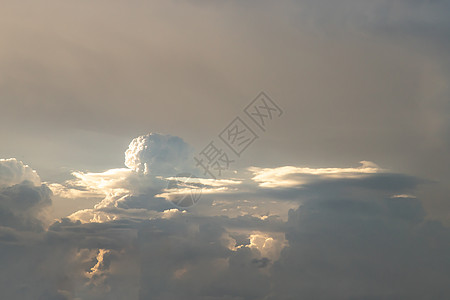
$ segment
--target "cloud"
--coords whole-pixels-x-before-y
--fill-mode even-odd
[[[369,158],[391,169],[417,175],[424,173],[436,180],[448,181],[448,95],[448,38],[449,26],[446,1],[358,1],[354,0],[334,1],[282,1],[282,5],[265,1],[230,2],[210,1],[183,1],[129,5],[122,0],[110,5],[103,1],[94,3],[45,0],[57,13],[46,11],[38,0],[30,12],[24,12],[15,1],[6,1],[3,18],[9,25],[0,29],[7,42],[0,59],[3,71],[1,92],[4,103],[0,120],[5,129],[16,123],[16,131],[2,130],[2,140],[12,141],[1,146],[4,152],[30,158],[42,173],[63,165],[73,169],[107,169],[119,160],[111,149],[124,147],[129,136],[146,128],[173,132],[200,146],[211,133],[209,128],[226,124],[244,101],[251,100],[262,87],[287,111],[281,123],[258,142],[262,151],[250,150],[252,163],[257,166],[278,165],[280,156],[284,158],[283,165],[296,165],[300,152],[304,163],[338,165]],[[92,13],[81,21],[74,16],[86,11],[87,5]],[[442,206],[447,207],[445,188],[440,196]],[[204,40],[212,41],[213,47],[204,47]],[[28,143],[40,145],[37,150]],[[24,112],[23,106],[34,108]],[[42,143],[43,134],[49,143]],[[68,25],[55,27],[60,22]],[[156,27],[165,30],[153,32]]]
[[[248,169],[255,175],[251,178],[262,187],[267,187],[271,188],[282,187],[286,188],[291,187],[297,187],[318,179],[325,178],[360,178],[365,176],[383,171],[374,163],[366,161],[361,161],[361,166],[354,168],[311,168],[287,166],[274,168],[262,168],[252,167]]]
[[[437,298],[448,293],[448,262],[450,246],[450,231],[440,223],[426,220],[420,200],[413,198],[391,198],[392,192],[397,195],[417,187],[419,180],[395,174],[369,174],[363,177],[326,178],[320,177],[297,192],[299,207],[290,211],[288,221],[278,228],[268,219],[260,219],[256,228],[243,218],[201,217],[191,213],[180,215],[165,222],[158,220],[151,221],[139,232],[139,241],[144,253],[164,253],[162,257],[142,256],[140,300],[151,296],[157,299],[294,299],[302,298],[337,299],[385,298],[390,299],[421,299],[429,294]]]
[[[41,181],[37,173],[32,168],[27,165],[23,164],[23,162],[19,161],[14,158],[8,159],[0,159],[0,187],[10,186],[21,183],[26,180],[36,185],[40,185]]]
[[[92,222],[103,222],[104,229],[132,218],[136,223],[130,226],[138,231],[138,238],[131,243],[138,245],[140,254],[134,263],[140,265],[139,278],[139,299],[187,299],[296,299],[300,297],[324,299],[339,295],[342,299],[368,297],[414,298],[415,289],[407,290],[408,285],[433,276],[435,283],[426,285],[425,289],[429,291],[433,288],[444,289],[439,278],[446,278],[445,268],[424,267],[419,259],[421,252],[427,257],[439,253],[435,265],[444,264],[450,238],[448,230],[439,223],[426,221],[421,201],[409,195],[424,181],[410,176],[390,173],[372,163],[363,161],[360,167],[332,168],[281,167],[277,168],[252,168],[251,178],[232,179],[212,182],[199,178],[197,183],[211,190],[204,196],[214,199],[211,207],[206,199],[196,210],[184,212],[171,208],[159,208],[143,205],[147,201],[156,201],[159,194],[149,193],[112,197],[108,196],[93,210],[80,211],[72,220],[83,219],[88,223],[77,225],[66,225],[66,230],[72,231],[71,226],[82,228]],[[271,209],[262,199],[269,199],[277,208],[288,199],[295,200],[296,208],[290,210],[286,222],[269,214],[257,216],[250,215],[251,207]],[[397,265],[399,269],[419,272],[423,269],[428,273],[409,279],[403,279],[401,271],[391,269]],[[435,231],[440,239],[436,247],[423,232]],[[96,284],[105,285],[112,274],[101,272]],[[99,242],[97,256],[115,248]],[[419,249],[415,248],[412,254],[404,255],[413,245],[421,245]],[[383,272],[390,272],[388,284],[383,278]],[[101,174],[96,174],[91,182],[95,185]],[[91,269],[101,266],[101,256]],[[127,260],[129,253],[122,252],[121,259]],[[233,209],[241,212],[245,216],[234,215]],[[163,188],[159,190],[169,194],[174,192]],[[347,286],[363,286],[348,290]],[[325,289],[321,282],[330,282]],[[241,201],[241,196],[251,200]],[[126,180],[135,184],[139,181]],[[102,289],[104,294],[110,292]]]
[[[399,195],[394,195],[390,197],[393,198],[409,198],[414,199],[412,198],[417,198],[417,197],[413,195],[401,194],[397,194]]]
[[[134,138],[125,152],[125,164],[128,168],[111,169],[101,173],[83,172],[72,172],[74,178],[66,181],[62,184],[54,183],[50,185],[56,195],[67,199],[89,197],[102,199],[94,208],[83,209],[73,213],[69,217],[74,220],[80,220],[84,222],[104,222],[126,217],[143,218],[148,218],[156,215],[153,211],[162,212],[174,206],[164,199],[170,200],[168,193],[161,193],[166,190],[169,180],[181,172],[195,171],[193,164],[191,147],[179,137],[155,133],[151,133]],[[179,190],[173,192],[179,193]],[[198,184],[205,185],[199,182]]]
[[[132,140],[128,148],[125,153],[125,165],[129,168],[139,173],[157,175],[174,176],[179,173],[191,170],[193,165],[191,157],[192,153],[192,149],[179,137],[167,135],[163,135],[156,133],[152,133],[138,137]]]
[[[39,215],[49,206],[50,194],[29,168],[15,160],[0,161],[0,299],[171,299],[232,300],[253,299],[444,299],[449,296],[449,228],[431,220],[422,207],[438,189],[431,185],[425,194],[416,191],[423,181],[407,174],[430,177],[449,187],[448,157],[449,133],[448,85],[449,1],[322,0],[279,1],[169,1],[160,3],[119,1],[30,1],[28,11],[17,1],[5,0],[1,14],[1,35],[6,39],[0,55],[0,87],[2,129],[2,152],[35,159],[47,176],[62,165],[75,169],[108,169],[116,159],[112,145],[123,148],[129,135],[148,127],[174,131],[198,142],[199,136],[208,136],[217,122],[225,124],[245,99],[250,100],[262,86],[278,100],[286,113],[282,123],[259,140],[259,150],[246,153],[256,167],[232,182],[202,182],[205,191],[199,204],[183,213],[165,199],[185,191],[166,189],[164,178],[176,176],[188,164],[184,144],[177,138],[152,134],[136,138],[127,150],[126,169],[112,169],[105,172],[76,172],[68,182],[48,184],[55,194],[72,203],[81,198],[96,198],[97,203],[45,228]],[[358,167],[307,168],[303,165],[341,166],[364,158],[370,159],[400,175],[366,163]],[[448,189],[444,189],[434,210],[448,217]]]
[[[30,222],[22,224],[11,222],[0,228],[0,262],[4,268],[0,275],[2,296],[12,299],[123,299],[202,299],[207,300],[328,298],[343,299],[377,298],[396,299],[422,299],[426,294],[438,298],[448,292],[448,254],[450,250],[450,230],[436,221],[428,221],[420,200],[409,196],[423,181],[410,176],[388,173],[370,162],[355,168],[309,168],[301,167],[259,168],[260,181],[254,179],[256,173],[250,173],[248,178],[237,178],[211,182],[200,178],[197,183],[212,189],[228,189],[205,194],[205,200],[186,212],[176,209],[166,200],[155,196],[165,190],[165,185],[156,185],[160,177],[128,169],[114,169],[101,173],[78,173],[68,187],[103,194],[104,198],[93,208],[78,211],[67,219],[58,220],[47,229],[30,236]],[[9,199],[29,199],[23,203],[30,210],[29,217],[21,215],[20,220],[33,220],[40,208],[49,202],[26,196],[38,187],[26,181],[3,189],[0,195]],[[293,178],[299,182],[297,175],[309,178],[300,187],[280,184],[261,186],[260,182],[276,182]],[[272,214],[289,207],[281,205],[288,200],[297,205],[288,212],[287,220]],[[9,210],[26,213],[17,203],[3,200]],[[268,210],[265,215],[259,213],[264,209]],[[39,279],[43,271],[46,278]]]
[[[281,252],[288,244],[285,238],[284,233],[272,233],[256,232],[252,232],[249,237],[249,241],[250,243],[246,246],[252,249],[256,249],[260,254],[262,258],[257,262],[263,261],[264,266],[259,266],[262,267],[267,266],[269,262],[278,260],[280,256]]]
[[[185,207],[193,205],[201,198],[207,196],[212,196],[225,193],[232,193],[238,190],[238,186],[242,184],[242,181],[234,179],[211,179],[188,177],[169,177],[164,179],[168,182],[167,188],[165,188],[158,194],[154,197],[161,197],[179,206],[183,207],[183,203]]]
[[[9,227],[13,229],[22,230],[40,231],[43,230],[44,209],[48,208],[51,204],[51,200],[52,192],[45,184],[41,184],[38,174],[32,168],[13,158],[11,159],[0,159],[0,226]]]
[[[43,212],[43,210],[51,205],[51,191],[46,185],[36,186],[31,183],[32,182],[25,181],[22,183],[0,189],[0,225],[22,230],[42,230],[44,225],[42,220],[43,216],[39,214]]]
[[[0,282],[1,294],[9,299],[34,299],[50,295],[67,297],[61,299],[123,299],[127,297],[133,299],[174,299],[230,299],[247,295],[254,297],[262,296],[267,292],[268,274],[264,273],[272,261],[265,254],[273,259],[272,253],[276,254],[284,236],[281,232],[261,232],[254,229],[262,229],[272,221],[253,218],[206,217],[172,210],[164,213],[163,217],[150,220],[113,220],[103,223],[81,223],[64,219],[54,223],[46,232],[30,240],[25,236],[17,235],[15,243],[0,240],[0,261],[3,267],[0,273],[0,278],[7,279]],[[270,245],[276,246],[274,251],[270,251]],[[251,235],[251,241],[245,241]],[[41,274],[46,274],[41,280]],[[261,290],[261,284],[266,287]],[[269,226],[272,230],[277,227]]]
[[[392,190],[388,191],[392,196],[395,192],[405,193],[412,190],[417,184],[417,179],[395,174],[390,174],[372,162],[362,161],[360,167],[334,168],[313,168],[288,166],[274,168],[259,168],[253,167],[249,169],[253,175],[249,179],[244,171],[242,178],[221,179],[217,180],[193,177],[185,182],[186,177],[162,176],[156,176],[149,172],[142,172],[129,169],[113,169],[100,173],[88,173],[74,172],[75,179],[67,181],[62,188],[58,187],[57,190],[61,196],[62,191],[69,196],[96,193],[105,196],[94,207],[80,210],[68,216],[73,220],[79,220],[83,222],[106,222],[125,218],[141,218],[146,219],[159,218],[162,212],[173,208],[178,199],[194,196],[198,196],[203,204],[194,210],[210,216],[215,215],[242,216],[248,214],[255,217],[262,218],[274,216],[286,219],[288,210],[297,207],[301,201],[302,197],[314,192],[318,185],[322,185],[324,189],[335,188],[347,183],[346,190],[351,185],[361,185],[361,188],[372,186],[372,189],[380,191],[392,184]],[[171,186],[169,182],[181,180],[182,185]],[[153,163],[158,164],[155,157]],[[349,179],[356,179],[349,183]],[[399,186],[403,182],[405,186]]]
[[[121,169],[112,169],[99,173],[86,172],[88,173],[78,172],[73,172],[72,174],[75,178],[64,182],[63,184],[55,183],[50,183],[48,184],[54,193],[56,195],[63,198],[100,197],[113,193],[117,193],[121,192],[125,193],[130,190],[133,186],[131,182],[133,177],[132,170],[123,168]]]
[[[131,223],[109,223],[106,227],[98,224],[88,224],[84,225],[64,219],[54,224],[45,232],[35,233],[31,236],[21,232],[14,232],[15,242],[0,240],[0,260],[2,267],[0,274],[0,284],[1,296],[6,299],[62,299],[71,300],[84,299],[88,300],[101,299],[106,295],[111,299],[124,299],[128,296],[137,300],[137,294],[133,295],[137,288],[132,282],[139,282],[134,276],[139,268],[130,257],[134,256],[132,243],[136,230]],[[122,255],[127,248],[127,256]]]
[[[286,238],[290,245],[282,251],[280,259],[275,263],[272,275],[274,288],[269,299],[292,299],[303,298],[326,299],[407,299],[440,298],[450,291],[446,283],[450,278],[449,272],[450,230],[438,222],[425,220],[425,213],[420,200],[412,198],[394,198],[374,196],[371,192],[353,195],[339,193],[336,189],[333,193],[316,190],[316,198],[305,201],[298,209],[290,211],[287,225]]]

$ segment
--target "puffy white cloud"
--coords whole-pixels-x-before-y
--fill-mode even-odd
[[[146,135],[140,136],[132,140],[128,148],[125,153],[125,165],[129,168],[140,173],[157,175],[174,176],[179,173],[191,170],[193,164],[191,159],[192,149],[179,137],[155,133],[151,133]]]
[[[288,244],[285,238],[284,233],[276,233],[256,232],[252,232],[249,237],[250,244],[247,247],[258,250],[262,258],[267,258],[271,261],[275,261],[279,259],[281,252]]]

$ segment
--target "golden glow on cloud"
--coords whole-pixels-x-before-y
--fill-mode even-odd
[[[416,196],[407,194],[397,194],[399,195],[394,195],[390,197],[393,198],[411,198],[409,199],[417,198]]]
[[[94,198],[101,197],[112,193],[127,192],[130,187],[130,185],[128,181],[133,171],[129,169],[122,168],[120,169],[111,169],[101,173],[93,173],[73,172],[72,174],[75,178],[71,180],[68,180],[62,184],[54,183],[48,184],[52,191],[55,195],[64,198],[81,198],[90,197]]]
[[[250,243],[247,247],[251,249],[255,249],[259,251],[262,257],[268,258],[272,261],[276,261],[280,256],[282,249],[288,245],[288,243],[285,238],[285,233],[275,233],[257,232],[253,232],[249,237]]]
[[[254,174],[252,179],[262,187],[273,188],[282,187],[284,188],[301,186],[307,183],[311,180],[311,176],[322,178],[356,178],[365,176],[370,174],[374,174],[383,171],[374,163],[367,161],[361,161],[361,166],[354,168],[315,168],[301,167],[287,166],[275,168],[264,168],[252,167],[248,169]]]

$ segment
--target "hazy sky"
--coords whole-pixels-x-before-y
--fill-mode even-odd
[[[450,1],[400,0],[207,1],[193,0],[161,1],[106,1],[4,0],[0,1],[0,255],[0,298],[11,299],[358,299],[441,299],[450,292],[446,284],[450,279],[450,37]],[[203,188],[199,202],[190,208],[177,207],[170,201],[187,191],[167,189],[167,179],[185,171],[197,175]],[[195,165],[195,159],[212,140],[235,161],[215,181]],[[259,137],[238,156],[221,141],[220,134],[237,116]],[[263,91],[280,107],[262,130],[245,113],[244,108]]]

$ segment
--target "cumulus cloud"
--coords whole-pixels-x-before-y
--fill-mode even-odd
[[[11,159],[0,159],[0,226],[4,226],[20,230],[43,230],[43,225],[44,209],[51,205],[51,191],[46,185],[42,184],[38,175],[34,170],[21,162],[13,158]]]
[[[427,298],[438,299],[450,292],[447,282],[450,280],[449,265],[450,231],[439,223],[426,220],[424,210],[419,200],[412,198],[393,198],[376,196],[368,189],[365,194],[344,195],[334,188],[333,193],[316,190],[316,198],[307,200],[298,209],[290,211],[286,234],[289,246],[284,249],[280,258],[273,266],[274,289],[268,299],[296,299],[300,298],[329,299],[421,299]]]
[[[297,193],[300,206],[290,211],[288,221],[278,228],[268,219],[255,219],[254,227],[242,218],[200,217],[192,214],[185,214],[163,222],[158,220],[151,221],[139,232],[139,241],[144,253],[164,253],[164,259],[143,255],[142,260],[140,300],[151,296],[157,299],[283,299],[313,298],[320,299],[359,299],[363,298],[410,299],[421,299],[431,294],[437,299],[448,292],[447,282],[449,277],[448,264],[450,241],[450,231],[439,223],[425,219],[425,212],[419,200],[414,198],[391,198],[393,190],[398,195],[417,186],[421,182],[412,178],[389,174],[385,179],[376,174],[371,174],[363,178],[317,178],[315,182],[307,185],[302,193]],[[156,270],[165,270],[159,274]]]
[[[42,230],[43,226],[42,218],[45,217],[41,214],[43,210],[51,205],[51,191],[46,185],[36,186],[31,183],[31,182],[25,181],[22,183],[0,189],[0,225],[22,230]]]
[[[133,139],[125,153],[125,164],[128,168],[111,169],[101,173],[83,172],[72,172],[74,178],[61,184],[56,183],[50,184],[55,194],[61,197],[70,199],[88,197],[98,198],[102,200],[92,208],[84,209],[73,213],[69,217],[74,220],[80,220],[84,222],[103,222],[125,217],[148,218],[154,215],[153,211],[161,212],[174,207],[168,200],[167,192],[161,193],[166,190],[169,180],[181,172],[195,172],[191,155],[192,148],[179,137],[155,133],[151,133]]]
[[[269,259],[260,255],[265,251],[264,242],[257,240],[256,233],[252,236],[252,242],[240,238],[240,234],[225,228],[234,223],[235,230],[246,228],[238,219],[231,219],[227,221],[223,218],[200,218],[190,215],[180,215],[177,219],[152,221],[147,224],[140,230],[138,239],[142,255],[141,282],[140,299],[263,299],[269,290],[269,276],[264,270]],[[164,259],[157,257],[146,255],[148,253],[164,253]],[[267,236],[257,236],[261,239],[271,239]],[[162,270],[157,273],[153,270]]]
[[[29,181],[36,185],[40,185],[41,181],[40,178],[35,170],[14,158],[8,159],[0,159],[0,187],[10,186],[21,183],[24,181]]]
[[[448,256],[450,252],[450,231],[438,222],[429,221],[419,199],[410,197],[421,180],[405,175],[388,173],[373,164],[365,163],[359,168],[314,168],[294,167],[283,174],[283,167],[273,169],[285,176],[310,176],[299,188],[284,185],[262,186],[254,178],[230,179],[212,183],[200,178],[199,183],[213,190],[228,187],[226,191],[206,193],[206,198],[213,197],[213,202],[202,202],[192,210],[181,211],[155,195],[164,191],[164,186],[155,189],[156,176],[128,169],[114,169],[101,173],[79,173],[72,185],[105,195],[95,208],[78,211],[68,219],[62,219],[29,238],[30,223],[18,224],[11,222],[0,228],[0,261],[8,272],[0,272],[2,296],[13,299],[117,299],[234,299],[296,299],[300,298],[337,299],[383,298],[390,299],[423,299],[427,294],[438,298],[448,292]],[[39,187],[26,181],[1,190],[0,199],[26,199],[30,217],[49,202],[28,196]],[[270,213],[281,208],[288,198],[297,204],[284,220]],[[18,209],[19,203],[2,200],[3,205],[26,214],[26,210]],[[250,214],[252,206],[270,210],[264,215]],[[241,215],[223,209],[223,201]],[[36,280],[43,269],[46,279]],[[261,174],[272,174],[271,169],[265,168]],[[20,220],[33,220],[21,214]],[[265,183],[274,177],[262,177]]]
[[[64,219],[52,225],[47,231],[32,236],[19,232],[14,233],[14,240],[0,240],[0,260],[2,267],[0,274],[0,287],[2,299],[62,299],[69,300],[84,299],[88,300],[101,299],[107,295],[109,299],[137,299],[137,287],[132,282],[139,282],[136,276],[138,268],[130,257],[134,257],[132,241],[136,230],[131,223],[114,224],[110,223],[106,226],[99,224],[82,224]],[[122,255],[126,249],[129,256]]]
[[[431,276],[436,284],[428,284],[425,290],[438,289],[437,295],[446,288],[440,283],[447,275],[444,268],[425,267],[419,258],[421,252],[426,256],[439,255],[433,265],[444,263],[450,239],[449,231],[440,224],[425,220],[425,212],[419,200],[410,195],[422,181],[410,176],[389,173],[373,163],[363,161],[360,167],[336,168],[281,167],[277,168],[251,168],[251,177],[210,182],[199,177],[195,183],[205,187],[205,197],[215,199],[191,212],[182,212],[169,206],[152,206],[147,204],[163,201],[160,197],[178,193],[162,187],[143,189],[141,180],[158,179],[149,172],[134,170],[125,172],[113,171],[102,173],[78,175],[78,179],[91,189],[97,186],[110,192],[94,209],[82,210],[71,216],[72,220],[52,226],[54,232],[76,232],[81,228],[90,232],[91,224],[102,223],[103,229],[98,232],[95,228],[91,256],[94,262],[83,277],[90,287],[82,292],[93,297],[100,290],[103,296],[111,291],[110,278],[120,278],[120,271],[107,268],[103,260],[115,251],[112,261],[131,261],[141,267],[134,270],[134,278],[139,278],[139,287],[133,286],[133,294],[140,299],[262,299],[296,299],[300,297],[326,299],[338,295],[343,299],[375,296],[399,298],[406,297],[413,299],[416,291],[407,287]],[[139,246],[139,257],[129,257],[133,251],[115,247],[103,230],[122,227],[129,242]],[[271,214],[251,214],[252,208],[273,209],[264,199],[272,201],[276,212],[288,198],[296,204],[290,211],[286,221]],[[409,272],[424,270],[426,274],[408,280],[402,277],[406,265]],[[424,232],[433,231],[442,240],[435,245]],[[404,255],[412,246],[419,245],[412,254]],[[362,286],[362,289],[348,289],[347,286]],[[383,272],[388,272],[389,283],[383,277]],[[332,282],[324,289],[322,282]],[[79,290],[71,290],[72,294],[80,294]],[[400,271],[391,269],[397,264]],[[377,264],[373,264],[374,259],[380,260]]]
[[[260,267],[265,267],[269,262],[278,260],[280,256],[281,252],[288,244],[285,238],[285,233],[278,233],[256,232],[252,232],[249,237],[249,244],[246,246],[252,249],[256,249],[259,253],[261,257],[260,259],[265,264]]]
[[[51,185],[59,195],[77,196],[103,195],[102,199],[92,208],[82,209],[68,216],[73,220],[79,220],[83,222],[106,222],[123,218],[158,218],[162,212],[173,208],[178,199],[183,199],[193,196],[200,198],[204,204],[194,210],[210,216],[224,214],[232,217],[247,215],[262,218],[273,216],[287,219],[287,211],[291,208],[296,208],[300,202],[298,197],[303,193],[308,193],[311,186],[330,180],[360,179],[359,184],[375,184],[374,177],[381,181],[384,176],[397,176],[389,173],[372,162],[362,161],[360,167],[328,168],[315,168],[288,166],[273,168],[249,168],[252,177],[233,178],[216,180],[192,177],[185,181],[186,177],[154,175],[152,170],[149,166],[167,165],[166,156],[151,155],[152,163],[143,167],[142,162],[137,169],[113,169],[100,173],[91,173],[73,172],[75,179],[67,181],[64,185]],[[147,152],[158,151],[136,146],[137,141],[157,140],[167,141],[175,137],[152,133],[134,139],[126,153],[126,161],[130,159],[129,149],[141,149],[135,153],[140,153],[145,157]],[[183,160],[177,164],[171,163],[171,171],[180,170],[190,164]],[[184,184],[173,186],[169,183],[175,180]],[[406,185],[409,180],[404,178]],[[365,177],[371,180],[364,181]],[[176,138],[178,142],[183,140]],[[186,144],[185,149],[190,148]],[[409,189],[405,188],[404,193]],[[303,191],[299,192],[300,187]]]
[[[138,137],[132,140],[128,148],[125,153],[125,165],[129,168],[139,173],[157,175],[173,176],[181,172],[185,172],[192,169],[192,159],[191,161],[192,150],[187,143],[186,143],[179,137],[155,133],[151,133],[146,135]]]

